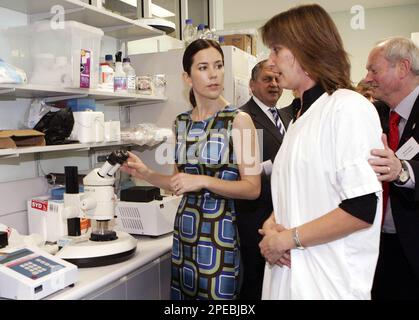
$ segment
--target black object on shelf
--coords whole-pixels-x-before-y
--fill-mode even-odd
[[[152,201],[156,199],[161,199],[160,190],[160,189],[155,187],[149,186],[134,186],[136,187],[132,187],[122,190],[121,191],[121,201],[134,202],[148,202]]]
[[[8,233],[4,231],[0,231],[0,248],[3,248],[7,246],[8,244]]]

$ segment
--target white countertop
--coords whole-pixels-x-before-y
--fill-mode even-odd
[[[138,241],[137,248],[135,255],[127,261],[107,266],[90,268],[79,268],[79,281],[72,287],[68,287],[53,294],[44,299],[57,300],[71,300],[80,299],[105,286],[115,281],[137,269],[153,261],[171,250],[172,246],[172,234],[167,235],[154,238],[146,236],[137,236]]]

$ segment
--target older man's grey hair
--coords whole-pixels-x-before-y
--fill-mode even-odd
[[[405,59],[410,61],[411,65],[411,70],[414,75],[419,76],[419,49],[412,40],[402,37],[391,37],[379,42],[377,46],[382,48],[384,56],[388,61],[394,64],[401,60]]]

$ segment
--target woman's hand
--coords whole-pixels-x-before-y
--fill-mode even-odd
[[[137,178],[145,180],[148,175],[150,171],[148,167],[143,163],[141,159],[134,154],[128,151],[129,157],[126,162],[125,161],[120,170],[127,173]]]
[[[273,225],[269,218],[264,224],[262,229],[258,232],[264,236],[262,240],[259,244],[260,250],[261,248],[261,253],[270,264],[276,264],[282,267],[285,265],[291,268],[291,260],[288,240],[290,231],[279,224],[274,224]]]
[[[195,175],[183,173],[177,173],[171,178],[170,183],[170,188],[174,191],[176,195],[181,195],[188,192],[195,192],[200,190],[206,186],[206,182],[209,177],[202,175]]]
[[[270,230],[275,230],[275,229],[277,225],[275,221],[275,218],[273,212],[268,219],[263,223],[262,229],[259,229],[259,233],[263,235],[261,232],[265,232],[265,233]]]

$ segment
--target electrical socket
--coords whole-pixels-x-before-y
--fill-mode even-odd
[[[111,152],[112,151],[103,151],[95,150],[94,153],[94,163],[97,164],[103,164],[106,160],[106,159]]]

